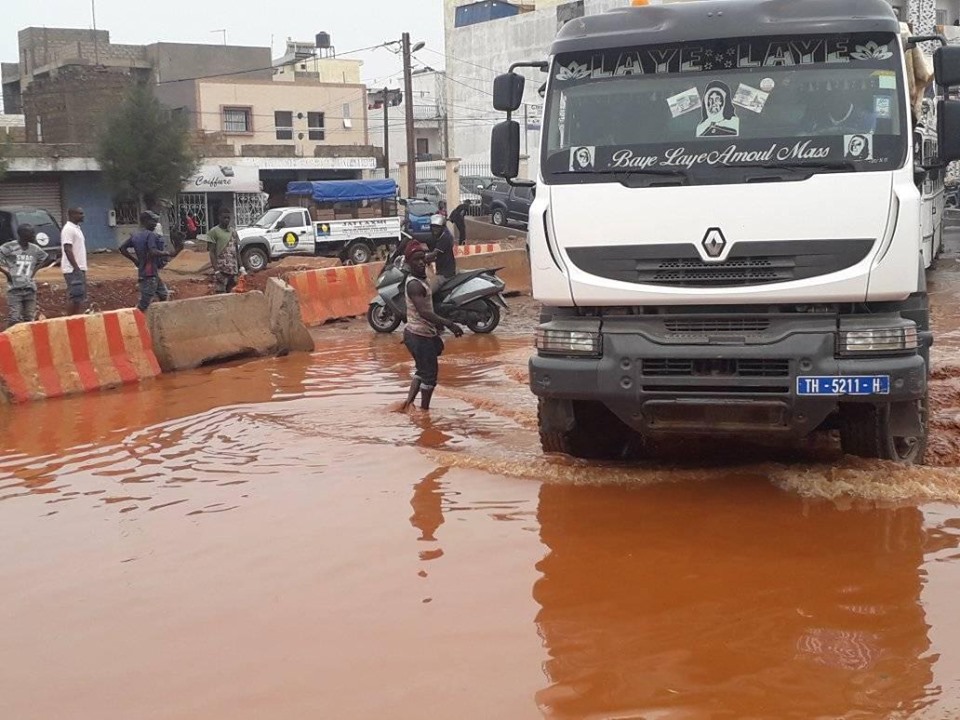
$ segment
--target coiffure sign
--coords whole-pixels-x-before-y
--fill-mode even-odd
[[[261,191],[258,169],[254,167],[233,165],[202,165],[196,174],[189,177],[184,184],[183,192],[217,192],[256,193]]]

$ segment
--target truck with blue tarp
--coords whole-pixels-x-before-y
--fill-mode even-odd
[[[254,225],[238,229],[241,260],[249,273],[264,270],[269,262],[292,256],[317,256],[337,258],[345,263],[360,264],[388,255],[399,243],[402,221],[397,212],[397,185],[392,179],[320,181],[297,181],[289,183],[287,190],[288,206],[269,209]]]

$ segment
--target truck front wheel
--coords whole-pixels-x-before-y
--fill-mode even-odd
[[[904,464],[922,464],[927,446],[929,413],[927,395],[917,401],[915,410],[921,431],[903,434],[893,416],[894,411],[890,403],[875,405],[854,403],[844,404],[840,406],[840,433],[841,447],[844,453],[860,457],[890,460]]]
[[[573,422],[564,430],[557,430],[556,425],[548,420],[557,414],[558,404],[568,402],[549,398],[538,398],[538,421],[541,446],[544,452],[565,454],[582,459],[618,459],[624,457],[639,437],[618,418],[602,403],[590,401],[569,401],[572,406]]]
[[[253,273],[260,272],[268,266],[269,258],[266,251],[259,247],[248,247],[241,252],[241,261],[248,272]]]

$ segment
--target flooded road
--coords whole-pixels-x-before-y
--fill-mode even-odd
[[[777,448],[701,444],[641,465],[592,465],[540,455],[535,428],[535,405],[524,385],[529,336],[507,334],[450,341],[432,414],[391,412],[406,391],[411,364],[398,338],[324,331],[318,353],[165,376],[142,387],[0,410],[0,664],[0,719],[505,718],[952,718],[960,715],[960,470],[954,468],[960,396],[953,388],[950,335],[938,348],[934,453],[942,466],[910,469],[842,458],[829,443]],[[949,286],[944,286],[938,323],[953,323]]]

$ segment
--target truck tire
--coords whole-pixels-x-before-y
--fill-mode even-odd
[[[473,333],[480,334],[488,334],[493,332],[499,325],[501,318],[501,314],[500,307],[490,300],[485,300],[486,310],[484,318],[472,318],[466,322],[468,327]]]
[[[248,247],[241,252],[241,260],[244,267],[248,272],[253,273],[263,271],[267,267],[269,260],[267,252],[262,247]]]
[[[493,208],[491,219],[493,224],[500,226],[507,226],[508,222],[506,210],[500,207]]]
[[[564,432],[544,429],[543,414],[549,403],[560,401],[548,398],[538,398],[538,421],[541,446],[544,452],[566,454],[579,459],[607,460],[624,458],[637,434],[625,425],[602,403],[590,401],[573,401],[574,421],[572,428]]]
[[[920,437],[899,437],[894,435],[891,428],[890,417],[891,408],[889,403],[876,405],[854,403],[840,404],[840,433],[841,447],[844,453],[860,457],[890,460],[908,465],[923,464],[928,438],[928,422],[929,418],[928,399],[926,395],[918,403],[918,410],[923,430]]]
[[[373,256],[373,252],[370,246],[364,241],[354,241],[347,249],[347,258],[350,263],[354,265],[359,265],[369,263]]]
[[[389,307],[375,303],[371,303],[368,309],[366,317],[369,325],[373,329],[378,333],[388,334],[393,332],[400,326],[402,319],[393,312]]]

